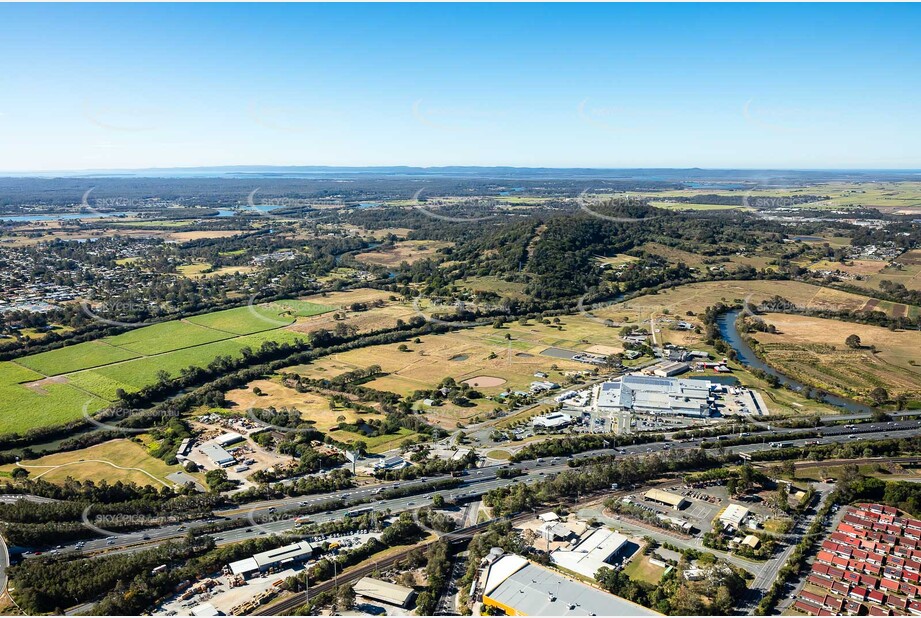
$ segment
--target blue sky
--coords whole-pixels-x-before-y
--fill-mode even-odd
[[[631,167],[921,168],[921,5],[542,4],[128,5],[16,5],[0,5],[0,170],[13,171],[219,165],[483,165]]]

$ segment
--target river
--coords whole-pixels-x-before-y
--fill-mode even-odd
[[[723,314],[718,317],[717,323],[721,336],[735,351],[739,362],[746,366],[756,368],[776,377],[782,384],[800,392],[809,387],[779,372],[759,359],[752,348],[745,342],[735,326],[736,320],[742,309],[736,309]],[[821,399],[824,403],[845,409],[850,412],[873,413],[873,408],[848,399],[829,394],[825,394]]]

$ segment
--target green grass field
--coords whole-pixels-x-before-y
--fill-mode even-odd
[[[156,382],[158,371],[165,371],[172,377],[179,375],[180,370],[193,366],[204,366],[219,356],[239,357],[242,349],[247,346],[256,351],[265,341],[286,342],[291,343],[300,337],[295,333],[283,329],[269,332],[242,336],[190,348],[186,348],[155,356],[151,356],[70,375],[68,379],[88,391],[110,400],[114,400],[116,389],[121,388],[128,392],[133,392]]]
[[[90,412],[98,411],[117,399],[118,388],[133,393],[156,382],[158,372],[162,370],[174,377],[183,369],[194,366],[205,366],[219,356],[239,357],[246,346],[255,351],[266,341],[292,343],[307,336],[280,327],[293,323],[296,317],[323,314],[333,308],[311,302],[294,300],[257,307],[252,311],[247,307],[198,316],[187,321],[173,321],[140,328],[115,336],[28,356],[0,364],[0,434],[25,431],[35,427],[60,424],[79,418],[85,405]]]
[[[293,323],[296,317],[308,317],[332,311],[332,307],[301,300],[283,300],[265,304],[232,309],[191,317],[188,321],[205,327],[239,335],[244,335],[278,328]]]
[[[82,391],[68,384],[58,383],[50,383],[30,388],[20,384],[0,384],[0,434],[21,433],[36,427],[62,424],[80,417],[85,405],[89,414],[104,408],[108,404],[105,400]]]
[[[49,376],[52,376],[136,358],[141,354],[109,345],[105,340],[100,340],[73,345],[17,359],[15,363]]]
[[[27,368],[12,362],[6,361],[0,363],[0,384],[16,384],[38,380],[43,378],[43,376]]]
[[[208,343],[232,337],[233,333],[218,331],[182,321],[171,321],[136,329],[113,337],[104,338],[104,342],[130,351],[140,355],[152,355],[179,349]]]
[[[638,553],[624,568],[623,572],[632,580],[643,581],[653,585],[657,585],[665,570],[664,568],[654,565],[649,562],[649,557]]]

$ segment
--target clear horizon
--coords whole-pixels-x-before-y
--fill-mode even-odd
[[[917,36],[921,7],[915,4],[818,4],[408,5],[404,4],[274,5],[7,5],[0,5],[0,22],[5,26],[0,51],[6,62],[0,78],[0,170],[1,174],[232,166],[429,167],[453,166],[636,169],[915,170],[921,168],[921,43]]]

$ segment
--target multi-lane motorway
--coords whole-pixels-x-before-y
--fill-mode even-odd
[[[364,501],[376,511],[402,512],[431,504],[431,495],[439,493],[447,499],[462,501],[480,496],[493,489],[518,482],[532,482],[567,468],[567,458],[546,458],[514,464],[493,465],[475,469],[459,479],[460,485],[446,490],[426,489],[437,477],[372,485],[315,496],[298,497],[264,501],[215,512],[213,518],[239,520],[239,527],[214,534],[219,546],[265,535],[293,530],[296,511],[305,507],[319,508],[320,512],[308,516],[313,523],[340,519],[349,511],[362,506],[358,504],[322,512],[322,504],[343,501],[350,504]],[[898,420],[889,422],[843,426],[822,427],[822,438],[796,436],[815,429],[777,429],[754,432],[747,439],[763,438],[758,443],[724,447],[725,452],[738,454],[769,450],[772,442],[793,446],[802,446],[817,440],[821,443],[846,442],[865,439],[900,438],[921,435],[921,420]],[[181,524],[165,525],[129,534],[114,534],[110,537],[62,546],[57,552],[96,552],[135,551],[167,539],[181,537],[197,527],[206,524],[205,519]],[[697,449],[702,442],[716,443],[714,437],[681,441],[658,442],[585,452],[575,455],[573,460],[612,453],[618,456],[650,454],[671,450]],[[376,497],[380,491],[396,487],[418,489],[417,495],[381,500]],[[521,469],[525,474],[517,478],[500,478],[496,475],[502,467]]]

